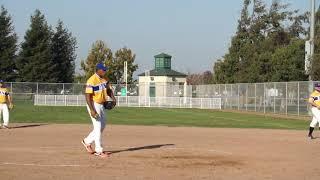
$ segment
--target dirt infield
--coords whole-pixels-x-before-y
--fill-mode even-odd
[[[315,180],[320,178],[320,139],[312,141],[305,139],[306,132],[302,131],[269,130],[249,129],[232,129],[169,127],[123,126],[108,126],[104,136],[104,143],[107,150],[113,152],[110,158],[104,160],[86,153],[80,143],[81,139],[91,130],[91,125],[29,125],[15,124],[15,128],[8,130],[0,130],[0,180],[15,179],[37,179],[41,180],[66,179],[92,179],[96,180],[103,179],[129,180],[142,179],[176,180],[185,179],[212,179],[216,180],[243,179],[268,179]]]

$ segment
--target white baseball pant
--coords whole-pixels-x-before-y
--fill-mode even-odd
[[[104,106],[101,104],[95,103],[94,101],[94,107],[96,111],[99,115],[99,118],[95,119],[96,118],[91,117],[90,110],[89,106],[87,104],[87,109],[91,118],[93,126],[93,130],[84,140],[85,143],[88,144],[92,144],[94,141],[95,145],[95,150],[98,154],[99,153],[103,152],[102,139],[102,133],[106,125],[106,116]]]
[[[3,121],[3,125],[8,126],[9,122],[9,111],[8,107],[6,103],[2,103],[4,104],[0,104],[0,120],[2,116]],[[1,125],[1,120],[0,123]]]
[[[310,127],[314,127],[313,128],[318,124],[316,123],[320,123],[320,110],[318,108],[314,107],[312,107],[311,110],[313,117],[311,124],[310,122]]]

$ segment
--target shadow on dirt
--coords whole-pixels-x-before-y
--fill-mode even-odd
[[[107,153],[110,154],[114,154],[124,152],[138,151],[140,150],[155,149],[167,146],[173,146],[176,144],[160,144],[156,145],[151,145],[139,147],[134,147],[121,150],[108,151]]]
[[[25,125],[16,125],[9,128],[12,129],[16,129],[25,128],[29,128],[42,126],[49,125],[47,124],[29,124]]]

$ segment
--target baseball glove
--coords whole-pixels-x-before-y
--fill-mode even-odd
[[[110,110],[114,108],[115,106],[115,105],[114,101],[106,101],[106,103],[105,101],[103,105],[105,109]]]

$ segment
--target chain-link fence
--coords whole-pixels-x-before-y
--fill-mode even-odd
[[[158,97],[176,97],[199,98],[221,98],[222,109],[226,109],[248,111],[253,111],[263,113],[270,113],[301,116],[308,115],[308,105],[307,100],[310,94],[313,90],[313,85],[315,82],[308,81],[306,82],[285,82],[242,84],[223,84],[201,85],[191,85],[172,83],[161,83],[133,84],[127,85],[127,91],[125,91],[126,84],[115,84],[113,87],[116,96]],[[13,95],[14,101],[27,101],[34,102],[34,94],[51,95],[82,95],[84,92],[84,84],[78,83],[20,83],[15,82],[11,83],[6,83]]]

